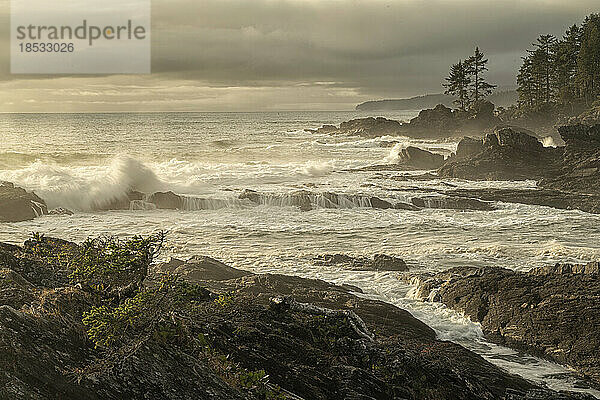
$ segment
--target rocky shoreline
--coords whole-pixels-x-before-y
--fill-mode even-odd
[[[441,302],[450,308],[462,312],[474,321],[481,323],[484,334],[491,341],[528,352],[572,367],[600,387],[600,303],[600,271],[598,262],[578,265],[566,264],[534,268],[527,272],[519,272],[502,268],[484,268],[462,267],[431,275],[427,274],[415,275],[408,279],[418,287],[417,296],[425,300]]]
[[[398,399],[592,399],[590,395],[550,391],[504,371],[457,344],[436,339],[434,331],[402,309],[353,294],[360,289],[337,286],[321,281],[281,275],[258,275],[238,270],[207,257],[195,257],[187,261],[174,260],[160,264],[153,261],[165,237],[137,238],[126,241],[99,239],[78,244],[36,235],[22,246],[0,244],[0,307],[0,370],[0,398],[118,399],[122,398],[169,399],[329,399],[333,398]]]

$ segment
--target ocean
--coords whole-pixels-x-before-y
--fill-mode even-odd
[[[75,211],[74,215],[43,216],[32,221],[0,224],[0,241],[20,244],[34,231],[79,242],[90,236],[148,234],[161,230],[168,230],[168,245],[163,257],[211,256],[238,268],[259,272],[290,274],[359,286],[366,296],[386,301],[404,308],[436,330],[438,337],[460,343],[506,369],[557,389],[573,388],[575,381],[570,369],[484,341],[480,326],[440,304],[418,301],[413,294],[413,287],[396,272],[360,272],[315,265],[312,258],[321,254],[341,253],[369,256],[380,253],[402,257],[413,272],[441,271],[454,266],[499,266],[519,270],[560,262],[582,262],[600,259],[600,216],[573,210],[558,210],[539,206],[499,203],[496,211],[468,211],[425,209],[418,211],[372,209],[362,199],[372,196],[397,201],[410,201],[411,197],[432,193],[430,189],[501,187],[535,188],[535,182],[477,182],[449,179],[422,181],[397,176],[418,173],[414,171],[386,171],[356,172],[356,168],[394,162],[401,147],[413,145],[447,156],[456,149],[456,140],[418,140],[401,137],[366,138],[309,133],[303,130],[371,115],[363,112],[270,112],[262,113],[117,113],[95,114],[0,114],[0,179],[34,191],[48,203],[49,208],[62,207]],[[170,190],[191,197],[183,210],[134,209],[125,211],[94,211],[94,207],[132,189],[147,192]],[[298,190],[313,192],[317,208],[302,212],[285,197]],[[339,208],[318,207],[319,193],[332,192],[348,198]],[[259,205],[237,198],[245,188],[264,193],[264,204]],[[377,112],[377,116],[401,120],[413,118],[417,112]]]

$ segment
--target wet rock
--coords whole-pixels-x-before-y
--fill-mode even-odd
[[[235,269],[221,262],[206,256],[195,256],[187,261],[183,261],[176,259],[172,259],[167,263],[160,264],[156,267],[158,272],[167,272],[175,274],[187,280],[193,281],[206,280],[212,280],[219,281],[239,278],[253,273]]]
[[[420,132],[424,135],[427,133],[433,136],[450,136],[458,129],[460,125],[455,113],[448,107],[440,104],[431,109],[425,109],[419,112],[418,116],[412,119],[406,128],[413,132]]]
[[[438,169],[444,162],[444,156],[437,154],[413,146],[409,146],[400,150],[398,156],[398,163],[411,166],[420,169]]]
[[[600,310],[600,281],[598,277],[598,262],[584,265],[558,264],[551,267],[536,268],[527,273],[500,268],[457,268],[414,282],[420,286],[420,294],[422,298],[434,297],[449,307],[464,313],[474,321],[480,322],[486,337],[498,343],[526,351],[573,367],[581,374],[600,385],[600,354],[598,350],[600,343]]]
[[[339,194],[331,192],[315,192],[303,190],[292,192],[288,194],[267,194],[245,189],[239,196],[240,199],[246,199],[256,204],[285,207],[297,207],[302,211],[307,211],[318,208],[350,208],[361,207],[381,209],[393,209],[397,207],[390,202],[374,196],[370,196],[346,194]],[[403,208],[400,204],[398,208]]]
[[[383,254],[375,254],[373,258],[363,257],[355,257],[344,254],[326,254],[315,257],[314,261],[316,265],[335,266],[355,270],[395,271],[408,271],[408,267],[404,260],[400,258]]]
[[[476,139],[468,137],[463,137],[459,142],[457,146],[456,158],[460,159],[469,157],[475,154],[480,153],[483,149],[483,139]]]
[[[22,188],[16,187],[13,183],[7,182],[0,182],[0,222],[17,222],[31,220],[37,217],[49,213],[45,202],[33,192],[28,192]]]
[[[572,193],[558,190],[544,189],[486,189],[457,189],[442,192],[448,196],[475,198],[487,201],[499,201],[509,203],[516,203],[546,206],[561,209],[577,209],[591,213],[600,213],[600,195]]]
[[[589,126],[578,124],[580,125],[563,126],[558,128],[559,133],[565,142],[564,154],[560,170],[557,176],[550,176],[540,182],[540,186],[549,189],[586,194],[600,195],[600,185],[598,185],[600,177],[600,124]]]
[[[59,207],[52,210],[47,214],[52,215],[67,215],[69,216],[74,214],[73,211],[70,210],[65,208]]]
[[[417,197],[410,199],[415,206],[422,208],[449,209],[462,210],[492,211],[496,209],[492,203],[472,198],[447,197],[433,196],[426,196],[422,197]]]
[[[536,138],[513,128],[500,128],[484,137],[481,152],[467,154],[475,149],[477,144],[469,142],[470,149],[466,152],[461,150],[462,157],[453,157],[438,170],[438,176],[474,180],[513,180],[538,179],[555,174],[561,160],[562,148],[544,148]]]
[[[173,210],[178,209],[183,209],[184,198],[170,191],[166,192],[158,192],[154,193],[147,197],[146,202],[154,204],[158,209],[169,209]]]
[[[94,205],[94,209],[98,211],[121,210],[129,210],[132,201],[143,201],[146,196],[144,193],[137,191],[130,191],[125,194],[115,197],[107,201],[98,202]]]
[[[346,135],[355,135],[372,138],[375,137],[391,135],[398,135],[401,125],[398,121],[392,120],[381,117],[375,118],[371,117],[347,121],[340,124],[339,128],[332,125],[326,125],[316,130],[312,130],[312,132],[323,134]]]
[[[0,398],[118,399],[262,399],[281,394],[291,398],[320,399],[344,398],[411,399],[499,399],[508,394],[530,393],[539,386],[507,373],[457,344],[438,340],[434,331],[406,311],[387,303],[355,296],[351,288],[338,286],[322,281],[289,276],[248,274],[206,257],[197,257],[187,262],[173,260],[162,268],[169,271],[187,266],[186,281],[199,283],[214,294],[192,299],[191,316],[178,314],[185,297],[180,297],[156,325],[142,326],[150,332],[145,340],[118,349],[118,353],[110,353],[111,348],[95,347],[87,337],[80,317],[93,306],[111,306],[92,294],[75,286],[47,287],[39,280],[41,291],[10,271],[0,272],[0,286],[29,292],[29,298],[0,297]],[[40,271],[52,264],[23,247],[0,245],[9,263],[19,266],[26,261],[35,265],[30,269]],[[163,324],[182,317],[201,347],[195,347],[192,339],[180,344],[178,331],[165,330]],[[52,239],[42,246],[68,246],[68,242]],[[19,310],[4,302],[26,303]],[[131,331],[127,334],[137,339],[139,331]]]

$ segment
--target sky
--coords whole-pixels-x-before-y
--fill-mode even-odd
[[[561,36],[568,26],[582,21],[590,12],[600,12],[600,0],[192,0],[152,0],[152,73],[148,75],[11,75],[9,53],[10,0],[0,0],[0,112],[95,112],[118,111],[226,111],[349,110],[362,101],[387,98],[401,98],[444,91],[441,85],[451,64],[469,56],[477,45],[489,58],[488,81],[505,88],[514,87],[515,75],[525,51],[540,34],[549,33]]]

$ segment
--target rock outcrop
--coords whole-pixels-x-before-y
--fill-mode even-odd
[[[497,208],[490,202],[480,200],[476,198],[462,197],[436,196],[425,196],[421,197],[417,197],[410,199],[415,206],[422,208],[447,209],[460,210],[491,211]]]
[[[600,276],[598,272],[598,262],[585,265],[559,264],[549,267],[535,268],[528,272],[518,272],[501,268],[456,268],[431,276],[418,278],[419,294],[422,298],[441,302],[454,309],[463,312],[474,321],[480,322],[486,337],[498,343],[530,352],[573,367],[581,374],[600,385],[600,301]]]
[[[322,127],[315,130],[307,130],[307,131],[321,134],[344,135],[356,135],[369,138],[392,135],[398,135],[401,127],[400,121],[391,120],[381,117],[368,117],[342,122],[339,127],[332,125],[325,125]]]
[[[403,259],[396,257],[383,254],[375,254],[372,258],[364,257],[355,257],[344,254],[325,254],[315,257],[314,260],[315,264],[319,265],[341,267],[345,269],[358,270],[392,271],[408,271],[409,269],[407,265]]]
[[[408,146],[408,147],[400,149],[398,153],[398,159],[397,163],[419,169],[432,170],[438,169],[444,162],[444,156],[440,154],[436,154],[413,146]]]
[[[600,195],[600,161],[600,124],[589,126],[579,124],[577,125],[563,126],[558,128],[559,133],[565,142],[565,146],[560,170],[556,176],[550,176],[540,182],[540,186],[549,189],[592,195]]]
[[[516,180],[531,179],[538,180],[554,174],[561,160],[562,148],[545,148],[536,138],[516,129],[515,128],[497,128],[493,133],[486,135],[480,143],[470,139],[464,139],[458,155],[449,159],[438,171],[439,176],[477,180]]]
[[[399,399],[527,399],[537,393],[544,393],[544,399],[588,399],[592,397],[568,393],[556,393],[509,374],[459,345],[437,339],[433,330],[406,311],[386,303],[355,296],[350,289],[320,281],[280,275],[258,275],[236,270],[210,258],[196,257],[187,262],[176,260],[152,268],[144,290],[127,298],[102,298],[102,289],[72,284],[68,268],[75,268],[82,247],[56,239],[35,237],[24,247],[0,244],[0,352],[0,398],[21,399],[59,398],[64,399],[261,399],[270,398],[311,399],[354,398]],[[184,280],[163,279],[162,271],[187,271]],[[90,329],[90,315],[111,315],[94,329]],[[99,344],[97,335],[108,331],[110,340]],[[112,307],[118,307],[119,314],[109,314]],[[74,257],[70,263],[62,263],[66,257]]]
[[[45,202],[34,193],[20,188],[9,182],[0,182],[0,222],[17,222],[31,220],[41,215],[48,214],[48,210]]]

